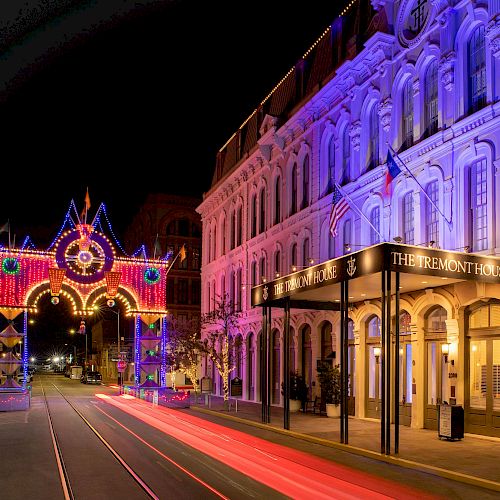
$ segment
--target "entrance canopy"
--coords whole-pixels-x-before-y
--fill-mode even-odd
[[[500,259],[494,257],[415,246],[387,243],[381,243],[357,252],[321,263],[252,288],[252,306],[283,307],[283,299],[290,297],[292,307],[306,308],[308,302],[316,303],[315,309],[339,309],[334,305],[341,301],[341,282],[349,281],[349,302],[357,302],[381,297],[381,283],[380,272],[385,271],[400,272],[400,293],[436,287],[467,280],[473,280],[492,283],[500,283]]]

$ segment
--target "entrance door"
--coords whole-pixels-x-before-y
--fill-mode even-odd
[[[471,339],[469,343],[469,403],[466,407],[465,430],[467,432],[500,437],[500,339],[493,339]]]
[[[368,374],[367,378],[368,386],[367,413],[367,417],[372,418],[380,418],[381,408],[381,382],[380,357],[377,351],[380,351],[380,345],[367,345],[368,352],[367,353],[368,362],[367,364]]]
[[[399,409],[399,421],[401,425],[410,426],[411,424],[413,387],[412,370],[412,345],[409,341],[404,343],[400,344],[399,361],[399,394],[400,398]]]
[[[279,332],[275,329],[273,337],[272,364],[272,404],[279,405],[280,401],[280,345]]]
[[[355,416],[355,376],[356,368],[355,345],[353,344],[348,346],[348,372],[349,376],[348,383],[348,414]]]

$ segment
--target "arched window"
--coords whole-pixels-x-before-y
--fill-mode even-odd
[[[220,297],[223,299],[226,293],[225,276],[223,275],[221,276],[220,289]]]
[[[376,104],[373,104],[370,113],[370,131],[369,148],[369,152],[368,159],[369,157],[368,168],[369,170],[376,167],[379,162],[379,134],[378,117],[377,108]]]
[[[426,198],[426,232],[427,244],[429,245],[432,240],[433,242],[432,246],[439,247],[439,227],[438,212],[436,208],[438,205],[439,200],[438,181],[436,180],[428,184],[426,191],[428,198]],[[428,200],[432,200],[433,204]]]
[[[214,260],[217,256],[217,228],[215,224],[214,223],[213,229],[212,242],[213,247],[212,254]]]
[[[275,272],[275,277],[279,277],[281,272],[281,253],[278,249],[275,254],[275,266],[274,264]]]
[[[380,330],[380,318],[377,316],[373,316],[370,320],[367,327],[368,331],[368,337],[378,337],[381,335]]]
[[[484,158],[473,163],[470,170],[471,180],[470,184],[471,188],[471,193],[470,198],[471,202],[472,230],[472,246],[474,251],[481,251],[488,248],[488,232],[487,221],[488,217],[487,206],[487,162]]]
[[[257,265],[256,261],[253,261],[251,265],[251,282],[252,286],[256,286],[258,284],[257,277]]]
[[[236,277],[236,273],[232,270],[230,277],[230,284],[229,299],[231,303],[231,308],[234,312],[236,299],[235,291]]]
[[[344,224],[343,229],[343,253],[345,254],[349,252],[349,250],[347,250],[353,242],[352,241],[352,236],[351,219],[347,219]]]
[[[410,148],[413,144],[413,82],[412,78],[408,78],[404,85],[402,99],[402,133],[403,149]]]
[[[328,231],[328,255],[329,259],[331,259],[335,258],[335,244],[336,240],[334,236],[332,235],[331,231]]]
[[[242,311],[242,269],[241,267],[237,269],[236,280],[236,309],[238,312]]]
[[[221,228],[221,255],[225,255],[226,249],[226,222],[225,217],[222,221]]]
[[[428,137],[436,133],[438,129],[438,65],[436,60],[433,60],[428,66],[425,77],[425,99],[424,103],[425,109],[425,123],[426,127],[425,136]]]
[[[426,333],[446,333],[446,329],[447,311],[441,306],[437,306],[429,313],[426,319]]]
[[[370,228],[370,244],[373,245],[380,242],[379,232],[380,234],[380,207],[376,206],[371,210],[370,215],[370,223],[374,226]],[[374,228],[377,230],[375,232]]]
[[[230,220],[230,249],[234,249],[235,247],[235,228],[236,224],[235,217],[235,213],[234,209],[231,213]]]
[[[240,205],[237,210],[236,223],[236,227],[237,237],[236,246],[240,246],[242,243],[242,233],[243,229],[242,222],[242,206]]]
[[[291,201],[290,210],[290,215],[296,214],[297,210],[297,166],[295,162],[292,168],[291,181],[291,198],[290,203]]]
[[[350,143],[349,128],[347,124],[343,129],[342,144],[342,162],[341,183],[342,185],[346,184],[351,181],[350,170]]]
[[[275,187],[275,201],[274,220],[274,224],[277,224],[281,222],[281,178],[278,176],[276,180]]]
[[[264,232],[266,228],[265,213],[265,207],[266,197],[265,188],[262,188],[260,192],[260,220],[259,231],[260,233]]]
[[[251,236],[252,238],[256,236],[257,228],[257,198],[255,194],[253,194],[251,200]]]
[[[402,209],[403,207],[403,227],[404,243],[410,245],[414,244],[414,213],[413,192],[411,191],[404,195]]]
[[[333,191],[334,184],[336,180],[335,173],[335,142],[333,134],[329,141],[328,148],[328,179],[327,190],[327,194]]]
[[[303,266],[305,267],[309,265],[310,261],[310,243],[309,238],[305,238],[303,244]]]
[[[303,209],[309,205],[309,200],[310,178],[310,163],[309,156],[307,153],[303,160],[302,169],[302,204],[301,208]]]
[[[469,39],[468,48],[469,101],[469,113],[472,113],[482,108],[486,103],[486,60],[485,37],[485,29],[484,25],[479,25],[474,31]]]
[[[292,267],[297,265],[297,245],[298,244],[294,243],[291,248],[291,263]]]
[[[211,262],[212,260],[212,256],[211,252],[212,250],[211,237],[212,237],[211,233],[211,229],[209,227],[208,234],[208,239],[207,243],[208,253],[207,251],[208,262]]]
[[[263,256],[260,258],[259,267],[261,279],[262,282],[267,279],[266,266],[266,261],[265,256]]]

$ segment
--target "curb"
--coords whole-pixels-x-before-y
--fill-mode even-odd
[[[372,451],[346,444],[339,443],[297,432],[270,426],[269,425],[244,419],[239,417],[223,414],[216,411],[194,406],[189,408],[198,412],[220,417],[225,419],[288,436],[329,447],[353,454],[418,471],[435,475],[470,485],[476,486],[495,491],[500,492],[500,482],[490,480],[418,462],[393,456],[388,456]]]

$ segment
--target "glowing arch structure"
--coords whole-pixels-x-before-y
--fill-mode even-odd
[[[24,338],[24,359],[12,359],[9,365],[0,365],[0,369],[6,373],[15,367],[27,369],[27,312],[37,313],[38,300],[49,293],[55,305],[61,296],[69,300],[75,316],[85,317],[93,314],[96,302],[103,299],[113,299],[122,303],[127,315],[135,317],[135,385],[143,387],[164,387],[166,383],[166,282],[169,262],[165,260],[124,257],[117,257],[114,246],[106,236],[87,224],[79,224],[75,228],[60,235],[52,251],[39,251],[24,249],[0,249],[0,312],[10,321],[24,312],[24,332],[0,332],[0,340],[9,349]],[[8,383],[12,385],[13,377],[7,377]],[[19,390],[25,391],[26,383]],[[6,391],[17,387],[6,387]]]

